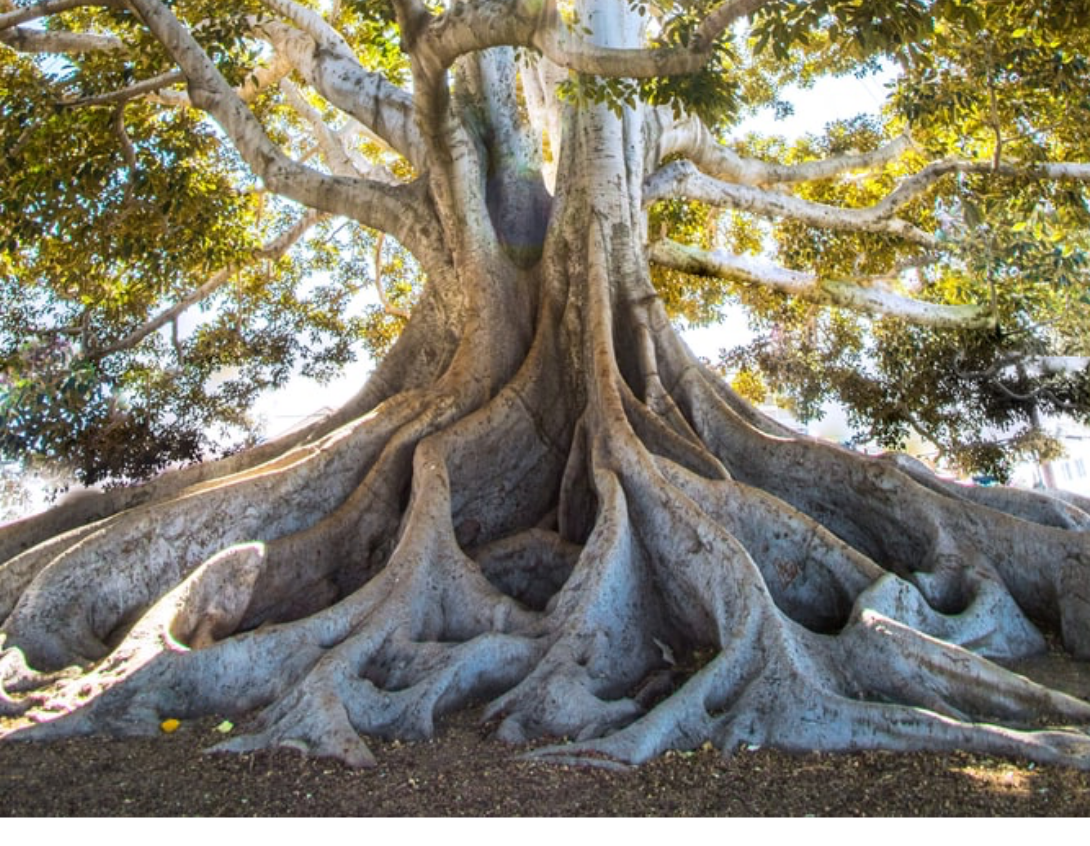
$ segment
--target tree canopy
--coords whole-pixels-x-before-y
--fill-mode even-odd
[[[694,173],[668,173],[688,196],[655,204],[650,229],[657,287],[673,317],[684,325],[709,324],[728,306],[747,308],[756,340],[725,352],[721,365],[756,397],[777,394],[806,420],[832,397],[847,407],[862,439],[895,448],[915,429],[965,469],[1003,475],[1017,456],[1051,454],[1038,423],[1052,413],[1087,416],[1087,205],[1083,170],[1050,180],[1046,163],[1090,161],[1087,4],[1079,2],[783,2],[761,3],[750,25],[720,32],[697,73],[626,78],[576,75],[556,85],[560,98],[660,104],[702,118],[715,140],[729,143],[722,166],[746,156],[753,185],[774,184],[795,206],[774,207],[740,190],[724,197]],[[8,3],[0,37],[2,184],[0,191],[0,379],[1,453],[6,459],[63,461],[85,482],[144,478],[167,464],[249,444],[258,432],[246,412],[260,391],[283,385],[294,371],[325,379],[363,351],[380,357],[399,331],[419,288],[421,269],[398,242],[343,216],[307,211],[267,189],[208,115],[192,107],[177,66],[122,3]],[[171,3],[277,144],[301,161],[330,173],[411,177],[413,164],[341,111],[320,66],[303,61],[289,23],[252,25],[263,4]],[[897,69],[882,117],[831,123],[822,135],[799,139],[736,137],[731,128],[759,108],[787,108],[778,94],[788,84],[807,86],[824,75],[871,74],[878,66]],[[384,2],[314,3],[297,6],[323,10],[364,71],[402,85],[411,73],[391,4]],[[683,46],[696,37],[708,3],[632,4],[656,19],[655,41]],[[808,204],[896,213],[916,233],[908,239],[882,225],[830,227],[805,211]],[[888,294],[970,310],[975,320],[922,321],[888,305]],[[858,167],[803,182],[775,180],[773,168],[859,155]]]

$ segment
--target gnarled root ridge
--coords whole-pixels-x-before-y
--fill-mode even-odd
[[[1090,704],[1039,686],[990,662],[1043,651],[1042,623],[1060,634],[1070,652],[1090,656],[1090,516],[1074,505],[1016,491],[982,496],[940,483],[916,465],[869,458],[785,433],[748,411],[661,331],[661,314],[633,306],[623,327],[598,326],[582,346],[564,337],[568,316],[545,305],[537,338],[519,371],[492,396],[436,385],[396,395],[364,418],[240,473],[205,482],[38,545],[0,566],[0,711],[13,738],[155,733],[162,719],[260,712],[250,732],[225,744],[236,751],[287,745],[363,767],[373,762],[366,737],[428,738],[442,714],[478,702],[503,739],[569,738],[534,755],[639,762],[670,748],[759,744],[797,750],[966,749],[1090,767]],[[619,357],[610,344],[620,333],[635,340]],[[583,369],[563,366],[574,347]]]

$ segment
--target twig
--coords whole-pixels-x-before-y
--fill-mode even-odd
[[[133,84],[127,87],[106,93],[73,100],[62,100],[59,104],[65,107],[79,107],[119,103],[123,103],[148,93],[152,93],[185,81],[185,75],[180,71],[175,70]]]
[[[122,209],[126,208],[131,201],[135,186],[137,167],[137,158],[135,148],[125,126],[124,117],[126,102],[122,101],[114,113],[113,128],[121,143],[123,155],[127,165],[128,173],[123,198],[121,204]]]

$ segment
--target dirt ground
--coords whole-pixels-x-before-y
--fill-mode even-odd
[[[215,718],[183,724],[175,733],[139,740],[84,739],[50,744],[0,742],[0,816],[264,816],[389,817],[504,816],[1090,816],[1090,772],[966,755],[863,753],[847,755],[790,755],[763,749],[741,749],[728,758],[713,750],[668,754],[646,765],[621,772],[525,760],[525,748],[507,746],[491,739],[491,727],[479,725],[475,712],[461,712],[443,723],[434,740],[418,743],[372,742],[378,766],[355,772],[333,762],[305,758],[290,750],[252,755],[206,754],[202,751],[220,739]],[[1053,657],[1017,669],[1090,699],[1090,665]]]

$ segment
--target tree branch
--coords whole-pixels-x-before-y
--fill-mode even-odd
[[[263,92],[277,84],[292,72],[293,66],[288,58],[274,51],[272,58],[269,64],[256,67],[249,73],[241,86],[236,90],[240,99],[247,103],[252,103]]]
[[[413,53],[420,32],[433,16],[421,0],[391,0],[401,34],[402,43],[407,53]]]
[[[59,53],[119,52],[126,49],[124,42],[113,36],[90,33],[82,33],[59,31],[44,31],[21,27],[15,27],[0,31],[0,41],[18,52],[29,53]]]
[[[171,71],[114,91],[81,99],[61,101],[61,105],[72,107],[79,107],[123,103],[161,90],[185,81],[185,75],[180,71]]]
[[[423,58],[424,64],[435,70],[449,68],[460,55],[499,46],[522,46],[536,49],[557,65],[572,71],[606,77],[645,78],[695,73],[707,63],[717,39],[736,21],[751,14],[767,4],[770,0],[727,0],[708,15],[693,34],[687,47],[668,47],[644,49],[613,49],[592,44],[562,21],[554,3],[537,0],[479,0],[473,3],[458,3],[444,14],[431,19],[426,26],[419,22],[413,35],[411,52]],[[412,8],[415,21],[422,21],[419,1],[401,4]]]
[[[405,319],[409,318],[410,312],[393,304],[387,295],[382,280],[383,263],[381,255],[385,240],[385,236],[380,233],[376,241],[373,258],[375,269],[374,283],[381,305],[387,314]]]
[[[290,106],[310,127],[317,141],[318,146],[331,172],[339,176],[357,176],[356,170],[343,148],[317,110],[308,102],[300,91],[288,78],[280,80],[280,88]]]
[[[6,30],[19,25],[51,15],[77,8],[91,6],[103,8],[120,8],[124,5],[123,0],[46,0],[37,4],[0,13],[0,31]]]
[[[736,185],[759,188],[831,178],[846,172],[875,169],[897,158],[913,146],[911,138],[906,134],[873,151],[792,165],[770,163],[741,156],[718,142],[699,120],[691,118],[668,126],[659,136],[659,161],[674,155],[683,155],[704,174]],[[873,206],[865,210],[850,210],[866,227],[887,219],[902,237],[929,246],[934,245],[929,236],[901,221],[889,220],[902,208],[920,196],[946,175],[957,173],[999,175],[1015,178],[1090,181],[1090,163],[1037,163],[1020,166],[996,161],[982,162],[948,159],[930,164],[914,174],[901,180],[895,189]],[[766,205],[744,191],[718,191],[687,172],[683,174],[684,165],[664,167],[648,181],[653,191],[665,190],[661,184],[671,177],[685,184],[685,190],[702,196],[687,196],[715,203],[709,196],[719,193],[724,205],[741,208],[743,203],[754,202],[754,210],[765,214]],[[820,226],[819,219],[826,207],[811,203],[804,211],[797,203],[789,204],[802,214],[781,207],[782,203],[773,201],[774,213],[806,220]],[[883,224],[879,230],[867,231],[892,231]],[[665,171],[673,177],[660,176]]]
[[[903,202],[890,202],[890,196],[875,206],[864,208],[843,208],[808,201],[789,194],[720,181],[701,173],[691,162],[679,161],[664,166],[645,181],[644,204],[663,199],[683,197],[721,207],[727,207],[771,217],[787,217],[819,228],[895,235],[913,243],[933,249],[938,243],[934,237],[909,223],[891,216]]]
[[[435,50],[435,40],[428,34],[431,23],[447,16],[434,17],[421,0],[392,0],[401,34],[401,43],[411,60],[413,92],[412,99],[414,120],[423,142],[432,193],[436,200],[436,213],[443,231],[456,241],[468,236],[485,252],[499,251],[499,242],[489,216],[485,195],[481,151],[474,133],[450,108],[451,88],[448,78],[448,66]],[[447,15],[461,15],[474,12],[467,2],[450,5]],[[508,12],[513,12],[523,0],[513,0]]]
[[[958,371],[958,375],[964,378],[974,378],[989,379],[996,377],[1022,375],[1034,377],[1072,374],[1080,372],[1090,367],[1090,357],[1078,356],[1028,356],[1015,355],[1002,358],[983,371]]]
[[[204,110],[218,122],[243,159],[270,190],[314,209],[349,217],[371,228],[389,232],[416,255],[425,266],[446,263],[446,251],[438,240],[434,213],[414,186],[390,186],[371,180],[330,176],[293,161],[269,139],[259,121],[219,72],[215,65],[187,29],[160,0],[129,0],[130,4],[186,75],[193,105]]]
[[[983,162],[949,159],[930,164],[912,176],[901,181],[897,188],[874,207],[880,214],[891,214],[922,194],[944,176],[955,173],[997,175],[1015,178],[1090,181],[1090,163],[1036,163],[1019,166],[1003,163]]]
[[[59,335],[76,337],[82,334],[83,330],[81,326],[62,326],[56,327],[35,328],[28,331],[28,334],[38,336],[46,336]]]
[[[414,122],[412,97],[380,75],[365,70],[344,38],[317,13],[288,0],[265,0],[265,5],[292,22],[298,29],[274,22],[261,22],[255,29],[286,57],[308,83],[333,105],[351,116],[407,160],[419,171],[425,170],[424,146]]]
[[[117,352],[133,348],[148,336],[169,323],[175,323],[180,315],[194,305],[206,299],[221,287],[245,265],[232,265],[215,273],[206,282],[176,304],[147,321],[120,340],[106,346],[87,350],[85,357],[96,360]],[[254,260],[277,260],[290,250],[314,225],[328,215],[309,209],[291,228],[256,251],[253,256]]]
[[[81,53],[125,50],[126,46],[123,41],[113,36],[87,32],[71,32],[60,30],[45,30],[23,27],[18,25],[80,7],[122,8],[122,0],[99,0],[93,3],[86,0],[48,0],[23,8],[4,6],[8,11],[0,12],[0,41],[15,50],[26,53]]]
[[[1090,357],[1076,356],[1024,356],[1016,354],[1005,356],[982,371],[968,371],[957,368],[959,378],[984,380],[988,386],[1014,401],[1029,402],[1042,398],[1050,401],[1055,409],[1078,415],[1084,410],[1075,404],[1061,399],[1055,392],[1055,385],[1047,383],[1034,387],[1026,393],[1017,392],[1003,382],[1003,378],[1040,378],[1084,373],[1090,365]],[[1033,422],[1038,423],[1035,412]]]
[[[692,117],[667,127],[660,138],[658,157],[660,161],[672,156],[681,155],[690,160],[698,169],[711,176],[739,184],[758,187],[798,183],[831,178],[849,172],[876,169],[898,158],[913,146],[911,140],[906,134],[870,152],[850,154],[790,165],[768,162],[741,156],[728,147],[717,142],[712,134],[698,118]]]
[[[542,153],[547,139],[553,155],[541,165],[550,190],[554,189],[560,140],[562,136],[561,125],[561,110],[554,107],[559,86],[568,75],[565,71],[543,57],[531,54],[525,54],[519,57],[519,72],[529,119],[532,128],[542,140]]]
[[[346,139],[352,137],[352,133],[336,133],[330,129],[316,108],[311,105],[295,85],[285,78],[280,83],[280,87],[290,105],[310,126],[328,166],[333,174],[339,176],[361,176],[393,185],[401,184],[386,168],[368,162],[361,156],[353,157],[346,147],[345,143]]]
[[[278,52],[274,52],[271,62],[267,65],[258,66],[249,73],[242,85],[235,88],[235,93],[246,104],[252,103],[262,92],[275,85],[292,72],[293,68],[289,60]],[[177,108],[188,108],[193,106],[187,93],[183,91],[173,90],[169,91],[159,90],[151,93],[149,99],[162,105]],[[184,73],[179,81],[185,81]]]
[[[1025,360],[1022,364],[1029,375],[1035,375],[1035,371],[1045,375],[1055,375],[1076,373],[1086,370],[1090,365],[1090,357],[1082,356],[1039,356]]]
[[[113,129],[120,142],[128,173],[127,174],[121,208],[126,208],[131,201],[135,186],[138,162],[135,147],[127,131],[124,118],[126,103],[122,101],[116,108],[113,121]]]
[[[871,277],[855,280],[824,280],[816,275],[787,269],[753,257],[736,255],[723,250],[706,251],[663,239],[650,246],[650,259],[661,266],[691,274],[731,278],[747,283],[766,287],[819,304],[832,305],[871,314],[895,317],[909,322],[939,328],[983,329],[994,328],[994,319],[989,309],[974,305],[950,306],[921,301],[899,295],[885,289],[867,286],[890,281],[890,277]]]

